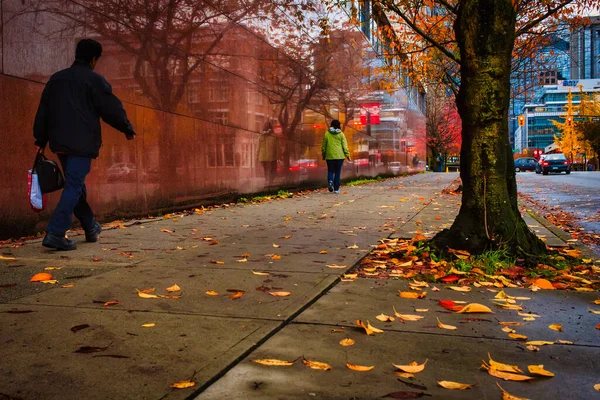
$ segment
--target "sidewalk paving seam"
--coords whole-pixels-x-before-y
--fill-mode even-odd
[[[481,339],[492,340],[509,343],[525,345],[527,343],[518,341],[512,339],[502,338],[491,336],[482,336],[462,335],[456,334],[452,335],[441,332],[435,332],[413,331],[400,330],[393,328],[385,330],[389,332],[422,335],[427,335],[451,338],[457,337],[467,339]],[[357,325],[329,324],[320,322],[292,321],[292,324],[297,325],[310,325],[332,327],[353,328],[357,328]],[[566,344],[556,343],[553,345],[568,346],[576,346],[582,348],[600,348],[600,345],[578,344],[576,342],[572,344]]]
[[[186,400],[194,400],[207,389],[224,376],[228,372],[236,366],[276,334],[293,322],[293,320],[309,308],[334,287],[341,282],[341,275],[350,271],[360,264],[360,262],[370,254],[369,251],[348,268],[342,272],[331,283],[301,306],[300,308],[285,319],[277,326],[250,347],[239,356],[222,369],[186,398]]]

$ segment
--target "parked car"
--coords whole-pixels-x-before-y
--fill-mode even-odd
[[[388,166],[388,171],[391,173],[396,174],[400,173],[402,165],[400,162],[390,162]]]
[[[569,175],[571,171],[571,166],[565,155],[561,153],[555,154],[549,154],[545,155],[543,161],[539,164],[538,164],[542,174],[547,176],[549,172],[554,172],[559,173],[564,172]]]
[[[537,162],[535,158],[529,157],[522,157],[524,158],[519,158],[514,161],[515,168],[515,172],[530,171],[535,171]]]

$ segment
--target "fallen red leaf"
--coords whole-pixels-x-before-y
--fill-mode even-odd
[[[446,283],[458,281],[459,278],[455,275],[449,275],[439,279],[443,282]]]

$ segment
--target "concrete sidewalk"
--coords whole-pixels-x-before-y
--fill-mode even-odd
[[[254,205],[236,205],[214,209],[203,214],[136,223],[103,232],[99,244],[86,244],[79,235],[77,251],[65,253],[46,251],[38,239],[16,249],[0,249],[2,255],[15,261],[0,260],[0,298],[2,357],[0,368],[0,397],[31,399],[125,399],[240,398],[286,399],[290,398],[357,399],[377,398],[394,391],[415,390],[396,380],[390,361],[399,364],[429,359],[427,369],[413,381],[440,398],[500,398],[492,377],[477,369],[489,350],[498,362],[543,364],[558,376],[529,383],[501,383],[512,394],[538,398],[548,390],[555,390],[564,398],[593,398],[592,383],[600,383],[596,361],[600,355],[600,337],[593,330],[597,317],[586,310],[597,294],[556,292],[531,295],[526,308],[544,317],[518,330],[533,339],[577,341],[574,346],[555,345],[534,353],[522,349],[521,343],[507,338],[495,321],[519,318],[506,309],[476,322],[461,322],[462,315],[446,314],[434,302],[444,297],[485,303],[490,296],[482,289],[463,294],[444,289],[426,300],[398,299],[397,290],[407,286],[406,281],[360,279],[354,282],[339,282],[339,276],[363,258],[380,239],[393,234],[411,238],[418,229],[430,235],[451,224],[459,208],[460,196],[440,193],[458,174],[424,174],[357,187],[343,187],[340,196],[317,190],[309,195]],[[332,364],[333,371],[311,370],[297,361],[293,367],[267,367],[250,362],[257,358],[295,359],[301,356]],[[381,323],[374,318],[381,313],[392,314],[392,304],[400,313],[414,313],[414,305],[430,307],[429,316],[417,323]],[[478,384],[464,393],[436,387],[435,380],[452,380]],[[366,319],[386,332],[371,338],[353,327],[355,319]],[[48,272],[59,282],[55,284],[29,283],[29,279],[47,267],[61,267]],[[346,369],[345,362],[377,366],[373,371],[360,373]],[[152,288],[157,295],[180,295],[180,298],[141,298],[136,291]],[[460,325],[457,331],[440,331],[436,325],[436,315],[449,324]],[[171,389],[170,384],[191,378],[197,384],[191,389]],[[337,343],[346,336],[355,339],[357,344],[347,349]],[[565,333],[548,330],[547,324],[563,322]],[[556,238],[540,224],[536,229],[550,241]],[[292,292],[286,297],[271,296],[269,292]],[[176,283],[181,292],[165,291]],[[573,396],[573,384],[582,390]],[[339,269],[327,265],[347,266]]]

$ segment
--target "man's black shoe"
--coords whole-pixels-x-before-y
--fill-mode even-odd
[[[76,245],[74,240],[67,239],[65,236],[62,236],[51,233],[47,233],[43,240],[42,245],[45,247],[54,249],[59,250],[68,251],[76,249]]]
[[[95,224],[94,229],[90,232],[85,232],[86,243],[87,242],[97,242],[100,232],[101,234],[102,229],[101,225],[99,223],[95,222]]]

